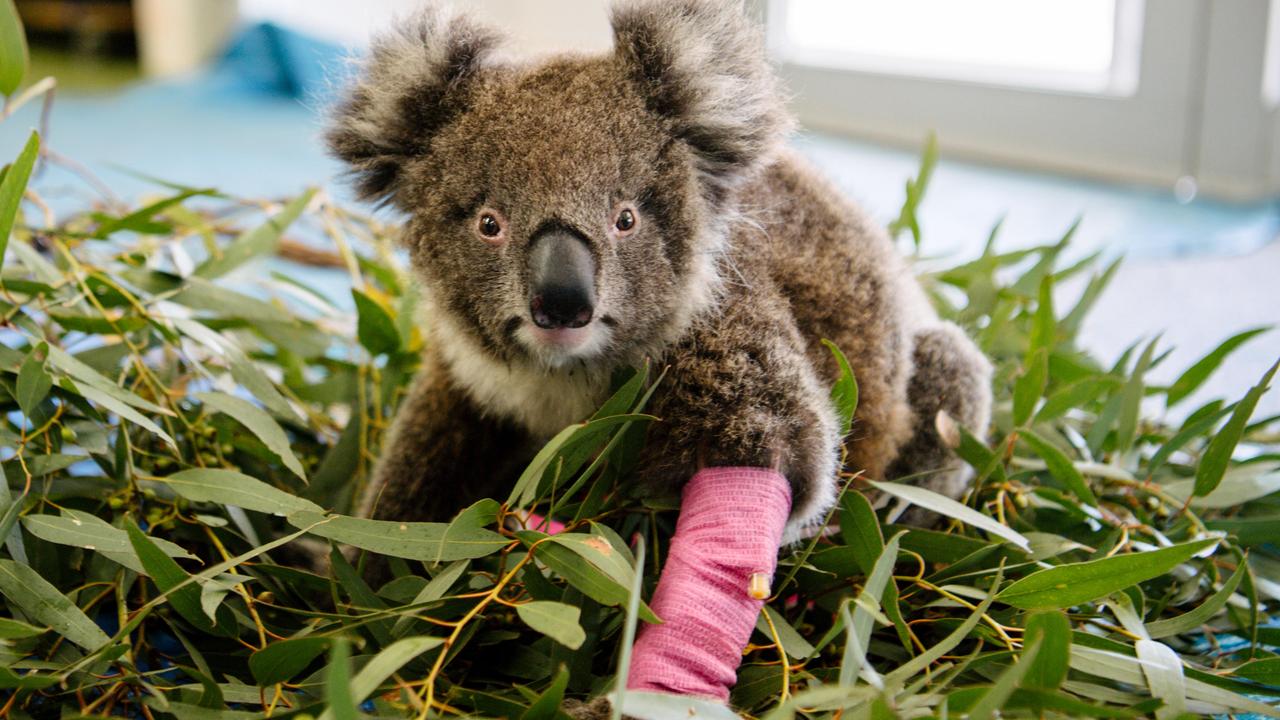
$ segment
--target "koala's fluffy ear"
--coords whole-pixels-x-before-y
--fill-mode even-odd
[[[746,18],[741,0],[622,0],[613,6],[612,21],[617,57],[645,97],[650,109],[670,121],[677,137],[684,141],[696,152],[702,172],[714,185],[729,188],[769,159],[791,128],[791,121],[775,76],[767,62],[761,30]]]
[[[431,5],[396,29],[374,39],[368,58],[362,64],[358,78],[343,101],[335,109],[326,138],[331,153],[349,164],[356,189],[362,199],[395,204],[403,187],[405,163],[425,153],[434,134],[467,108],[476,79],[491,61],[500,36],[448,8]]]

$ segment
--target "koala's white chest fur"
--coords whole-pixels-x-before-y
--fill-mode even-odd
[[[610,377],[606,374],[575,370],[546,371],[539,368],[501,362],[491,357],[445,313],[430,312],[427,317],[430,332],[452,377],[485,412],[517,422],[535,437],[549,438],[570,424],[585,420],[605,401],[609,389]]]

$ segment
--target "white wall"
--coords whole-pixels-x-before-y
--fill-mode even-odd
[[[610,36],[607,18],[608,3],[603,0],[456,0],[453,6],[469,9],[512,38],[511,48],[519,53],[534,56],[565,50],[598,51],[610,47]],[[367,44],[370,33],[390,25],[423,4],[422,0],[240,0],[242,16],[247,20],[269,20],[289,25],[314,35],[352,47],[360,47]]]

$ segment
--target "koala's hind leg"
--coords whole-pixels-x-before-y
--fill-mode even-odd
[[[902,448],[888,475],[892,480],[920,474],[912,482],[953,498],[963,493],[969,476],[964,465],[940,435],[937,426],[938,412],[944,412],[956,422],[980,436],[985,435],[990,419],[992,397],[991,384],[992,367],[989,361],[959,327],[949,322],[940,322],[917,330],[913,338],[913,373],[908,384],[908,397],[914,416],[913,436]],[[907,521],[923,519],[908,515]]]

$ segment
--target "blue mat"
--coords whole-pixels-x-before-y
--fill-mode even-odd
[[[331,100],[330,79],[342,75],[343,50],[274,25],[261,23],[241,32],[220,60],[206,71],[174,80],[142,83],[116,95],[57,96],[47,141],[51,147],[93,169],[121,198],[136,199],[140,194],[157,192],[158,187],[123,170],[199,187],[214,187],[235,195],[273,197],[293,194],[310,185],[329,184],[342,168],[325,156],[320,140],[324,109]],[[72,209],[89,196],[83,184],[55,167],[38,179],[36,188],[50,197],[56,209]],[[38,122],[38,107],[29,105],[0,127],[0,157],[13,157],[29,132]]]

